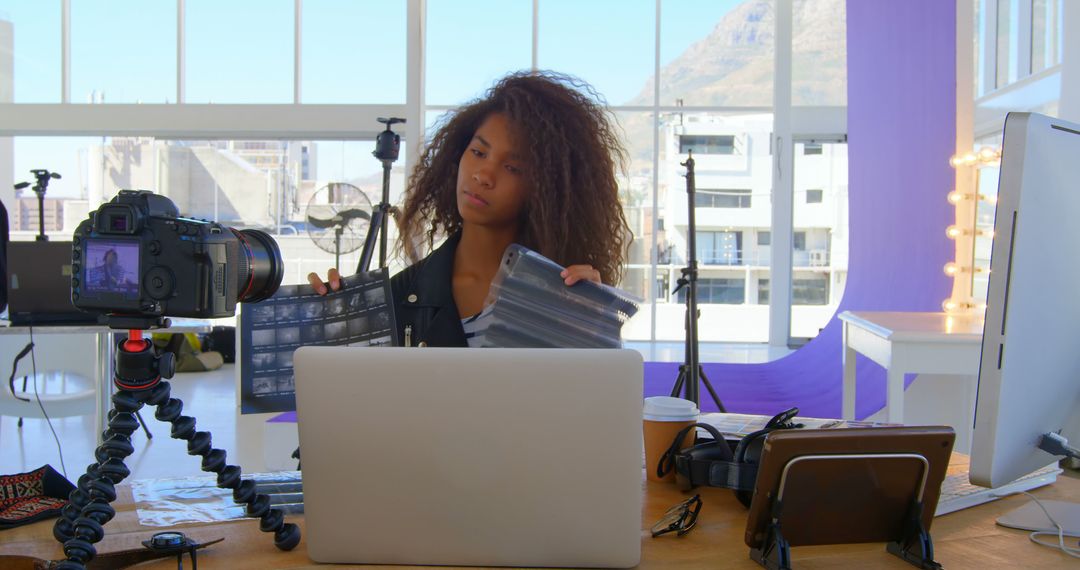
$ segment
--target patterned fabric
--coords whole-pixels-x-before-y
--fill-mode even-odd
[[[63,506],[67,504],[67,496],[75,487],[50,466],[47,465],[31,472],[0,477],[0,529],[5,529],[47,518],[58,516]]]
[[[478,347],[482,346],[486,330],[490,323],[494,305],[488,305],[483,308],[481,312],[462,320],[462,324],[466,340],[469,347]]]

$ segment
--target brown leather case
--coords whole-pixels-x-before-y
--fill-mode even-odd
[[[778,430],[769,434],[763,447],[745,534],[746,545],[760,548],[772,517],[774,499],[782,497],[781,526],[783,535],[791,546],[893,541],[900,538],[906,516],[920,490],[925,470],[925,483],[922,487],[922,522],[929,531],[956,435],[950,427],[928,426],[837,429]]]

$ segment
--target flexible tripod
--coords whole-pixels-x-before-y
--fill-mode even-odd
[[[382,194],[380,203],[375,207],[371,219],[368,233],[357,268],[357,273],[363,273],[369,270],[376,238],[379,242],[379,268],[386,267],[387,239],[387,226],[386,219],[392,208],[389,202],[389,183],[392,164],[398,159],[400,146],[400,136],[391,130],[391,126],[396,123],[406,123],[405,119],[396,117],[386,118],[378,117],[378,122],[386,124],[386,129],[378,134],[376,141],[376,147],[372,154],[381,161],[383,169]]]
[[[54,567],[60,569],[82,569],[97,554],[93,544],[104,538],[104,525],[114,517],[115,511],[109,503],[116,499],[115,487],[131,473],[122,460],[134,452],[129,436],[139,427],[134,415],[145,403],[156,406],[155,418],[172,423],[171,437],[187,441],[188,454],[202,456],[202,470],[216,473],[218,487],[232,489],[235,503],[246,503],[247,516],[260,518],[260,530],[274,533],[274,544],[281,550],[291,550],[301,541],[298,525],[284,522],[284,512],[270,507],[269,496],[257,493],[254,481],[241,479],[241,467],[226,464],[226,451],[211,447],[211,433],[196,430],[196,418],[180,414],[184,404],[178,399],[170,397],[170,385],[161,378],[172,378],[175,366],[172,353],[160,353],[150,340],[141,338],[143,330],[168,326],[168,320],[161,317],[121,316],[111,315],[107,318],[112,328],[129,328],[129,337],[118,344],[113,382],[118,390],[112,397],[113,407],[108,413],[108,428],[102,435],[102,442],[95,452],[96,463],[89,465],[77,484],[53,529],[54,537],[61,542],[67,559]]]
[[[673,290],[673,294],[687,286],[686,299],[687,308],[685,322],[685,361],[679,368],[679,373],[671,393],[671,397],[679,397],[682,391],[685,399],[692,401],[696,404],[700,404],[699,382],[704,384],[720,412],[727,412],[709,381],[699,360],[698,334],[697,277],[695,206],[695,184],[694,161],[692,153],[688,153],[687,161],[680,165],[687,167],[686,182],[688,201],[688,265],[681,270],[682,277],[677,280],[677,287]]]

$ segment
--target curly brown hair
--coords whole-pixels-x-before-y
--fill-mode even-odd
[[[624,172],[627,157],[606,111],[603,100],[589,84],[567,75],[546,71],[514,73],[501,79],[484,95],[443,118],[411,175],[399,224],[399,247],[413,263],[420,257],[419,246],[425,243],[429,251],[438,237],[460,231],[463,222],[457,207],[456,186],[459,162],[479,126],[491,113],[502,113],[528,137],[527,161],[532,191],[523,212],[518,242],[562,265],[587,264],[598,270],[604,283],[618,284],[632,235],[619,200],[616,172]]]

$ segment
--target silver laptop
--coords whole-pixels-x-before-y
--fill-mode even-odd
[[[633,567],[640,561],[642,485],[642,358],[636,351],[612,349],[532,349],[304,347],[296,351],[294,359],[308,554],[315,562],[492,566]]]

